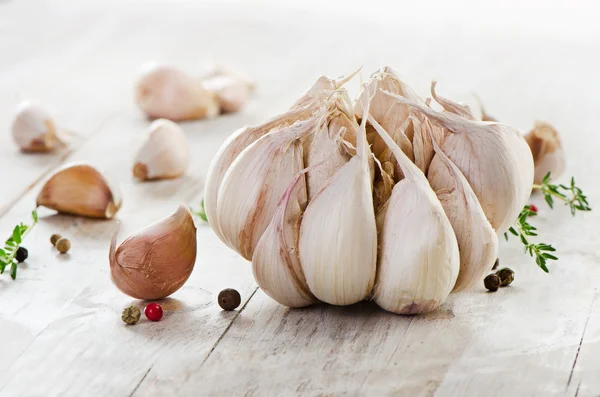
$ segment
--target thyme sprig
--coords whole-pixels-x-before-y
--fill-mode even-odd
[[[549,171],[545,176],[540,184],[534,184],[533,189],[539,189],[544,196],[546,202],[550,208],[553,208],[555,198],[565,202],[565,205],[569,205],[572,216],[575,216],[577,211],[591,211],[586,197],[580,188],[576,186],[574,177],[572,177],[569,186],[561,184],[551,184],[550,179],[551,175]]]
[[[190,208],[191,212],[195,215],[201,218],[203,221],[208,222],[208,221],[205,210],[204,204],[204,200],[202,200],[200,209],[197,211],[194,210]]]
[[[16,278],[18,265],[15,259],[18,250],[25,237],[32,229],[38,221],[38,215],[36,209],[31,213],[33,222],[30,226],[20,223],[14,227],[12,234],[5,242],[4,248],[0,249],[0,274],[3,274],[6,268],[10,265],[10,276],[14,281]]]
[[[537,236],[537,228],[528,222],[529,217],[537,216],[537,213],[530,208],[532,207],[528,205],[524,207],[516,221],[514,226],[509,228],[509,232],[516,236],[518,236],[525,247],[525,253],[529,253],[530,257],[535,257],[536,263],[544,272],[548,273],[549,271],[546,265],[548,260],[557,260],[558,258],[549,252],[555,252],[556,250],[551,244],[541,243],[538,244],[530,242],[529,237]],[[508,235],[506,232],[505,237],[508,241]]]

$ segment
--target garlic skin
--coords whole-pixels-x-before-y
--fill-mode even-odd
[[[43,108],[38,103],[30,101],[23,101],[17,108],[16,114],[12,124],[12,135],[15,142],[23,152],[47,152],[53,150],[57,145],[61,144],[58,134],[57,128],[54,121],[47,111]]]
[[[444,302],[454,286],[459,272],[459,255],[456,236],[440,202],[431,188],[423,173],[414,165],[393,140],[373,118],[368,119],[388,146],[390,146],[406,177],[395,185],[384,212],[379,215],[378,222],[381,226],[379,231],[380,241],[376,283],[374,291],[374,300],[383,309],[400,314],[412,314],[425,313],[435,310]]]
[[[432,81],[430,89],[433,99],[443,107],[445,111],[455,114],[464,118],[468,120],[477,120],[471,108],[467,105],[460,104],[438,95],[437,94],[435,89],[438,81]]]
[[[172,294],[182,287],[189,277],[195,264],[197,247],[196,230],[191,213],[186,206],[181,205],[173,214],[144,228],[126,239],[117,248],[116,244],[119,228],[115,232],[111,241],[109,254],[111,277],[114,284],[124,293],[136,299],[153,300],[162,299]]]
[[[436,154],[432,161],[431,170],[428,175],[428,181],[435,192],[443,207],[457,238],[460,260],[460,271],[453,292],[458,292],[470,288],[479,283],[490,270],[498,256],[498,236],[487,219],[483,210],[473,190],[462,173],[443,152],[434,140]]]
[[[221,112],[226,113],[238,112],[248,101],[250,97],[253,86],[246,81],[229,75],[218,75],[201,81],[204,89],[215,94],[220,107]]]
[[[133,176],[141,180],[148,180],[170,178],[176,178],[184,174],[188,166],[189,160],[189,149],[186,136],[181,128],[177,124],[165,119],[154,120],[149,127],[148,137],[136,155],[135,162],[133,169]]]
[[[308,119],[315,108],[314,103],[310,103],[303,107],[297,108],[275,117],[258,126],[252,127],[244,127],[238,130],[229,136],[214,156],[208,169],[204,191],[204,202],[205,210],[209,224],[213,230],[222,241],[228,244],[222,232],[219,223],[217,212],[217,203],[221,186],[226,173],[238,156],[248,147],[256,141],[274,129],[288,126],[299,120]]]
[[[408,105],[428,118],[433,123],[449,131],[441,145],[441,149],[460,170],[468,181],[493,228],[500,235],[507,231],[515,220],[530,196],[534,174],[533,159],[529,147],[519,132],[510,126],[499,123],[469,120],[448,112],[437,112],[392,93],[387,93],[398,101]],[[432,164],[429,169],[430,173],[435,172]]]
[[[270,223],[264,232],[255,249],[252,259],[252,267],[255,280],[261,289],[274,300],[283,305],[290,307],[302,307],[307,306],[317,301],[310,291],[303,272],[298,254],[299,225],[302,209],[306,206],[306,202],[301,200],[305,199],[306,193],[305,175],[300,173],[290,185],[281,199]]]
[[[113,217],[120,208],[122,203],[119,190],[112,186],[106,178],[92,166],[80,163],[66,165],[55,172],[44,184],[37,198],[37,206],[42,206],[62,213],[82,216],[92,218],[102,218],[109,219]]]
[[[174,121],[182,121],[216,117],[219,113],[219,104],[215,94],[206,90],[199,79],[194,78],[173,67],[162,65],[150,65],[145,68],[136,84],[135,91],[135,98],[138,105],[150,119],[162,118]]]
[[[566,166],[565,155],[558,132],[549,124],[544,122],[537,122],[534,128],[524,137],[531,150],[535,167],[534,179],[534,183],[540,184],[547,173],[551,171],[551,178],[555,179],[559,177],[564,173]]]
[[[313,131],[321,116],[317,115],[310,119],[297,122],[293,125],[275,130],[261,137],[243,151],[230,166],[223,179],[217,198],[217,219],[222,236],[227,244],[245,258],[250,261],[258,241],[270,222],[284,192],[294,178],[303,168],[302,137]]]
[[[300,229],[299,246],[300,259],[310,291],[321,301],[335,305],[349,305],[365,299],[371,292],[375,277],[377,253],[377,234],[372,194],[372,185],[369,158],[370,154],[366,139],[365,119],[360,127],[356,126],[357,142],[356,155],[340,168],[320,191],[310,201],[303,216]]]

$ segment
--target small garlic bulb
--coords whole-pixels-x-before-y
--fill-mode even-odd
[[[310,291],[303,272],[298,254],[298,245],[300,217],[305,206],[306,191],[305,174],[299,174],[287,189],[280,201],[272,219],[256,246],[252,259],[252,267],[255,280],[262,290],[274,300],[288,307],[302,307],[307,306],[317,301]]]
[[[549,124],[544,122],[537,122],[534,128],[524,137],[532,152],[535,168],[534,183],[540,184],[547,173],[550,172],[552,179],[556,179],[562,175],[566,167],[565,155],[558,132]]]
[[[219,105],[215,94],[206,90],[203,86],[201,80],[190,76],[182,71],[170,66],[151,65],[146,67],[136,84],[135,91],[136,101],[138,105],[150,119],[162,118],[174,121],[181,121],[216,117],[219,113]]]
[[[180,126],[173,122],[163,119],[159,119],[150,124],[148,137],[140,149],[136,156],[133,172],[134,177],[143,180],[147,180],[169,178],[176,178],[184,174],[187,168],[189,161],[189,149],[186,136]]]
[[[408,105],[428,118],[432,123],[444,128],[449,132],[440,146],[444,152],[461,171],[473,189],[489,221],[498,234],[505,233],[515,220],[530,196],[534,175],[533,159],[527,143],[517,130],[505,124],[472,120],[468,120],[449,112],[436,112],[428,107],[415,103],[393,93],[387,93],[401,103]],[[435,172],[431,165],[428,172]]]
[[[189,277],[195,264],[197,247],[196,230],[190,210],[182,204],[173,214],[140,230],[122,242],[117,249],[116,244],[119,228],[115,232],[111,241],[109,254],[111,277],[114,284],[124,293],[134,298],[149,300],[162,299],[172,294],[182,287]]]
[[[37,206],[43,206],[57,211],[61,213],[76,215],[93,218],[104,218],[109,219],[113,217],[119,209],[122,203],[118,189],[111,185],[105,177],[92,166],[85,164],[68,164],[55,172],[44,184],[37,198]]]
[[[51,116],[37,103],[29,101],[25,101],[19,105],[12,125],[12,135],[14,140],[21,150],[25,152],[45,152],[53,150],[57,145],[61,144],[55,123]]]
[[[378,220],[380,241],[376,283],[374,291],[374,300],[382,309],[401,314],[410,314],[425,313],[435,310],[444,302],[454,286],[459,272],[459,252],[455,234],[442,206],[421,170],[415,166],[373,117],[368,118],[382,138],[390,147],[406,177],[394,186],[391,196]]]
[[[246,104],[250,97],[253,86],[248,81],[229,75],[218,75],[216,76],[207,78],[202,81],[202,85],[206,90],[215,94],[219,104],[221,112],[226,113],[237,112]]]
[[[366,138],[365,119],[359,128],[356,123],[353,130],[357,138],[356,155],[340,168],[322,189],[318,191],[308,205],[300,224],[299,251],[300,259],[310,291],[320,300],[335,305],[349,305],[365,299],[371,292],[375,278],[377,251],[377,234],[372,194],[372,183],[369,162],[370,153]]]

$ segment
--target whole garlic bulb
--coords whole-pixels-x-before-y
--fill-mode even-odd
[[[21,150],[25,152],[47,152],[52,150],[63,142],[58,137],[59,132],[53,119],[45,109],[41,107],[38,103],[30,101],[23,101],[17,108],[16,114],[12,124],[12,135],[14,140]]]
[[[119,190],[108,181],[100,172],[90,165],[81,163],[68,164],[54,172],[44,184],[37,198],[37,206],[43,206],[57,211],[61,213],[84,216],[85,217],[111,219],[119,209],[122,203]]]
[[[111,241],[109,254],[111,277],[114,284],[124,293],[134,298],[149,300],[162,299],[172,294],[182,287],[191,274],[195,263],[197,247],[196,230],[191,213],[186,206],[181,205],[173,214],[144,228],[126,239],[117,248],[116,244],[119,228],[115,232]]]
[[[534,183],[540,184],[547,173],[550,172],[553,179],[561,176],[566,167],[565,155],[558,132],[549,124],[544,122],[537,122],[533,130],[528,133],[525,138],[531,150],[535,167]]]
[[[184,174],[188,166],[189,160],[189,149],[186,136],[180,126],[168,120],[162,119],[154,121],[149,127],[149,131],[148,136],[145,142],[137,153],[133,170],[133,175],[137,178],[143,180],[147,180],[169,178],[176,178]]]
[[[170,66],[162,65],[150,65],[145,68],[136,84],[135,91],[136,102],[150,119],[162,118],[174,121],[182,121],[216,117],[219,113],[219,104],[215,94],[206,90],[203,86],[201,80],[190,76],[180,70]]]

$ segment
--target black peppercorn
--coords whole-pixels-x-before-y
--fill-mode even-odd
[[[19,247],[17,250],[15,257],[16,261],[20,263],[25,261],[28,257],[28,251],[27,249],[23,247]]]
[[[499,264],[499,258],[497,258],[492,268],[492,270],[494,270],[498,268]]]
[[[484,280],[484,285],[490,292],[494,292],[497,291],[501,284],[501,281],[499,276],[495,274],[489,274]]]
[[[501,287],[504,287],[510,285],[514,280],[514,271],[508,268],[504,268],[497,271],[496,274],[500,279],[501,281]]]
[[[218,303],[221,308],[227,311],[231,311],[235,309],[240,305],[241,301],[241,296],[237,290],[228,288],[221,291],[218,296]]]

